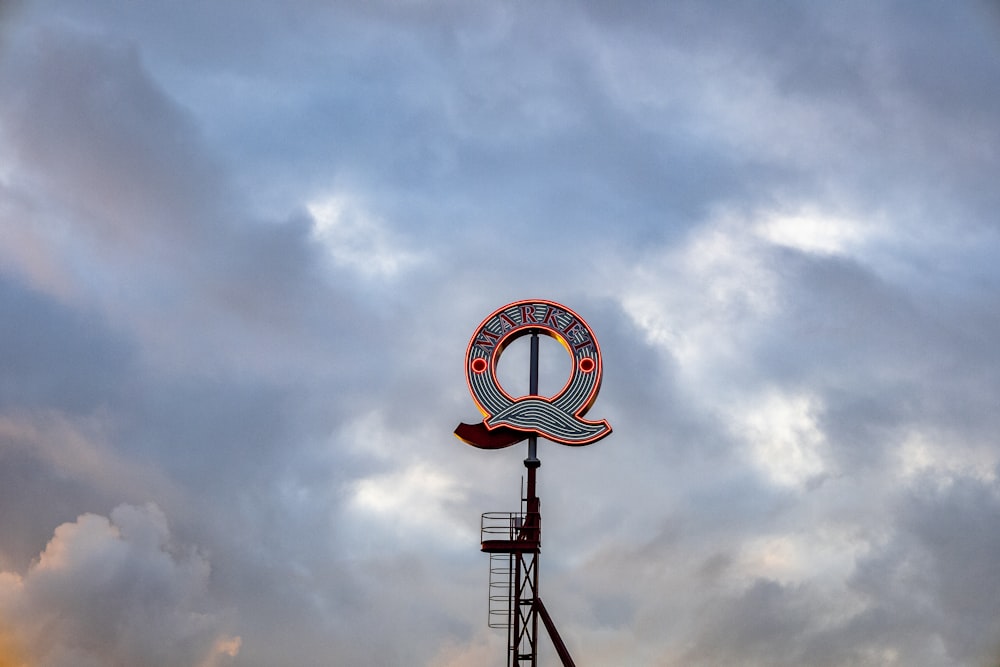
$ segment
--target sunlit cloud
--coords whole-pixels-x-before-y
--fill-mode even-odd
[[[683,246],[671,249],[640,264],[623,278],[624,288],[621,298],[623,307],[650,342],[676,360],[685,376],[702,378],[731,363],[736,363],[760,325],[777,310],[780,282],[769,266],[765,248],[752,233],[747,222],[738,217],[725,214],[695,231]]]
[[[504,647],[504,639],[499,632],[491,631],[481,633],[467,643],[461,644],[454,642],[449,642],[445,644],[429,663],[433,667],[480,667],[494,663],[497,655],[502,654]]]
[[[748,585],[758,578],[765,578],[786,585],[810,584],[830,589],[830,608],[840,604],[846,613],[855,613],[862,607],[852,595],[845,595],[841,584],[854,571],[858,559],[871,551],[872,544],[851,534],[851,527],[824,524],[795,532],[754,537],[740,547],[736,561],[730,566],[734,585]]]
[[[856,221],[846,218],[829,216],[817,211],[806,211],[798,214],[766,216],[756,225],[756,231],[764,239],[774,244],[806,252],[821,254],[849,254],[857,246],[865,241],[871,232]]]
[[[196,664],[200,667],[222,667],[239,653],[241,638],[225,633],[224,614],[207,607],[208,561],[196,551],[180,549],[173,543],[164,514],[154,505],[139,507],[124,504],[113,511],[110,518],[92,514],[81,515],[76,521],[60,525],[43,551],[24,574],[0,571],[0,617],[14,634],[15,644],[23,647],[27,664],[44,667],[71,664],[142,664],[147,665]]]
[[[769,392],[756,397],[735,416],[737,435],[749,443],[752,463],[772,481],[782,486],[799,487],[829,472],[825,460],[826,440],[817,423],[818,406],[815,398],[809,396]]]
[[[344,195],[334,195],[307,204],[307,208],[314,221],[314,235],[324,246],[336,265],[346,268],[368,278],[392,279],[421,262],[421,254],[402,247],[383,222],[361,207],[356,202]]]
[[[365,521],[381,524],[400,536],[434,535],[436,539],[444,539],[457,545],[475,544],[476,536],[467,527],[453,520],[448,508],[460,504],[466,497],[466,485],[442,471],[425,464],[417,463],[395,471],[358,480],[352,487],[350,508],[366,517]]]
[[[987,483],[995,483],[1000,465],[1000,454],[995,447],[988,444],[967,443],[947,434],[932,434],[915,430],[906,434],[896,449],[895,454],[899,473],[903,479],[911,482],[922,479],[935,479],[940,484],[947,485],[959,478],[975,478]]]

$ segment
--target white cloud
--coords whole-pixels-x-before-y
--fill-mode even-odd
[[[209,561],[193,550],[181,549],[172,543],[165,515],[154,505],[116,507],[110,518],[84,513],[74,522],[60,525],[39,558],[22,574],[0,571],[0,613],[13,633],[12,643],[23,652],[27,664],[39,667],[122,664],[169,667],[180,665],[216,667],[230,663],[239,650],[241,638],[227,634],[224,615],[208,606]]]
[[[421,254],[402,247],[385,224],[346,195],[332,195],[307,204],[307,208],[314,221],[313,234],[323,244],[336,265],[346,268],[368,278],[392,279],[421,261]]]
[[[734,415],[734,426],[737,436],[750,444],[749,454],[751,462],[773,482],[782,486],[799,487],[827,472],[826,459],[826,438],[817,423],[816,417],[820,407],[816,398],[807,395],[782,393],[775,391],[754,398],[752,402]]]
[[[766,215],[756,224],[756,232],[762,238],[774,244],[812,253],[823,254],[850,254],[854,248],[865,241],[871,232],[857,221],[848,218],[832,216],[821,211],[804,210],[798,213]]]
[[[465,547],[476,544],[477,538],[468,527],[452,520],[448,508],[462,503],[466,496],[466,485],[446,473],[423,463],[417,463],[391,472],[367,477],[354,482],[348,509],[364,517],[366,523],[376,522],[399,538],[414,539],[422,535],[431,535]]]
[[[765,246],[751,231],[752,223],[732,214],[723,214],[694,232],[684,245],[645,260],[613,283],[625,311],[645,334],[648,340],[676,360],[692,388],[711,386],[717,373],[730,373],[740,362],[761,326],[777,311],[780,281],[769,265]]]
[[[946,485],[956,478],[961,477],[975,479],[988,483],[996,482],[1000,455],[991,443],[980,445],[963,441],[959,434],[933,434],[914,429],[906,434],[895,450],[896,468],[904,481],[911,482],[920,478],[930,478]]]
[[[756,579],[765,578],[786,585],[810,584],[835,589],[828,600],[830,608],[839,606],[856,612],[858,601],[844,591],[842,584],[852,573],[858,559],[871,551],[871,544],[852,533],[853,526],[839,526],[832,522],[825,522],[804,530],[774,534],[756,534],[740,546],[737,558],[729,570],[734,576],[733,586],[746,587]]]

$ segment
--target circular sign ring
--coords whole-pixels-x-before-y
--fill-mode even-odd
[[[586,322],[570,309],[555,302],[543,300],[526,300],[512,303],[496,310],[481,323],[470,341],[466,355],[466,373],[469,389],[475,403],[485,417],[483,424],[490,430],[502,427],[540,435],[554,441],[570,445],[589,444],[609,434],[611,429],[606,420],[590,421],[582,418],[596,399],[602,379],[601,352],[595,336]],[[499,383],[496,372],[498,361],[505,348],[518,337],[539,332],[558,340],[573,358],[573,367],[570,377],[562,389],[551,398],[533,395],[516,398],[507,393]]]

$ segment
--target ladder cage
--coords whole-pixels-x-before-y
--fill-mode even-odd
[[[488,627],[510,630],[515,609],[513,596],[515,595],[515,556],[510,553],[490,553],[488,609]],[[506,540],[511,541],[517,539],[520,530],[524,523],[524,512],[488,512],[481,515],[481,531],[482,541],[491,540]]]
[[[514,554],[500,553],[491,553],[490,558],[489,593],[488,627],[499,629],[507,629],[511,627],[514,565]]]

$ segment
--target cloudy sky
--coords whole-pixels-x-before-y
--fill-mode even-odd
[[[604,349],[605,383],[589,417],[611,422],[613,435],[584,449],[539,443],[545,533],[540,579],[545,602],[580,666],[998,666],[1000,648],[1000,8],[988,1],[702,2],[427,2],[4,0],[0,8],[0,667],[305,667],[339,665],[503,666],[505,636],[486,627],[488,560],[478,549],[480,512],[517,509],[524,448],[480,452],[452,437],[456,424],[480,418],[464,384],[464,348],[481,319],[504,303],[533,297],[562,302],[587,319]],[[570,361],[558,345],[544,338],[542,391],[564,382]],[[526,353],[522,338],[500,365],[511,391],[520,394]],[[555,664],[546,638],[542,664]]]

